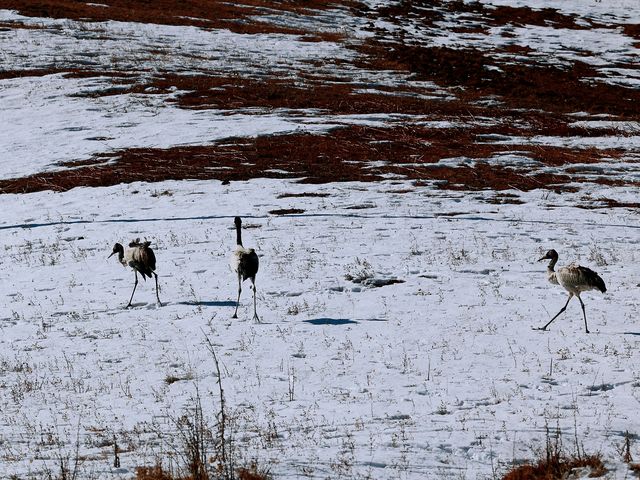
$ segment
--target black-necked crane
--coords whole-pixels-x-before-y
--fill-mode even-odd
[[[129,266],[134,270],[135,278],[134,287],[129,302],[125,308],[130,307],[138,282],[138,273],[140,273],[146,282],[146,277],[155,277],[156,293],[158,304],[161,305],[159,295],[158,280],[158,276],[155,272],[156,266],[156,260],[154,252],[149,246],[152,243],[148,241],[140,242],[139,238],[130,242],[129,247],[125,250],[120,243],[116,243],[111,254],[108,258],[117,253],[119,262],[125,267]]]
[[[580,302],[583,313],[586,333],[589,333],[586,316],[585,307],[580,295],[583,292],[591,290],[598,290],[603,293],[606,292],[606,287],[602,278],[594,271],[588,268],[573,263],[567,266],[559,267],[556,272],[554,268],[558,260],[558,253],[552,248],[541,258],[537,261],[550,260],[547,269],[547,277],[550,283],[562,286],[569,294],[567,302],[557,314],[545,325],[537,330],[545,330],[559,315],[565,311],[568,304],[571,299],[576,296]]]
[[[235,217],[234,221],[236,230],[237,245],[230,260],[230,266],[237,275],[238,279],[238,294],[235,311],[232,318],[237,318],[237,313],[242,287],[242,282],[248,278],[251,280],[253,289],[254,311],[254,315],[253,319],[257,322],[260,322],[256,309],[256,293],[255,278],[259,268],[259,260],[258,256],[253,248],[245,248],[242,243],[241,230],[242,221],[240,217]]]

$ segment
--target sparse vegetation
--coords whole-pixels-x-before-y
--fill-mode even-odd
[[[215,422],[211,423],[210,417],[204,411],[197,378],[195,394],[185,412],[174,420],[177,433],[177,442],[173,440],[169,441],[171,448],[176,449],[173,456],[179,459],[178,465],[168,468],[163,465],[163,459],[159,458],[154,466],[142,466],[136,468],[136,480],[270,480],[269,472],[263,468],[254,460],[247,466],[242,466],[238,451],[235,446],[235,427],[226,404],[219,361],[214,346],[209,337],[205,333],[205,342],[212,359],[217,376],[218,392],[218,409],[215,415]],[[169,384],[179,380],[174,377],[169,377],[164,381]],[[293,396],[293,386],[290,382],[290,396]]]
[[[516,467],[503,476],[502,480],[557,480],[568,478],[569,474],[579,471],[583,471],[582,476],[586,475],[590,478],[596,478],[604,476],[607,472],[600,454],[588,455],[580,451],[580,446],[576,443],[576,452],[571,455],[563,451],[560,429],[556,429],[555,433],[551,434],[547,426],[546,433],[546,448],[539,456],[539,460]]]

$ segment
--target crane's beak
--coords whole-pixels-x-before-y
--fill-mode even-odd
[[[108,259],[112,257],[110,256],[112,256],[117,252],[113,252],[106,258]]]
[[[536,261],[538,261],[538,262],[548,259],[548,258],[547,256],[543,256],[543,257]]]

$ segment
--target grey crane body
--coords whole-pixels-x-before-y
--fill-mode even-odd
[[[559,315],[565,311],[568,304],[571,299],[576,296],[580,302],[583,313],[586,333],[589,333],[586,316],[585,306],[580,296],[580,293],[591,290],[598,290],[604,294],[607,290],[603,279],[594,271],[586,267],[575,264],[559,267],[556,271],[554,268],[558,260],[558,253],[552,249],[547,252],[539,261],[550,260],[547,269],[547,277],[550,283],[562,286],[569,294],[566,304],[562,308],[547,324],[538,329],[545,330]]]
[[[253,248],[245,248],[242,243],[241,230],[241,226],[242,222],[240,217],[235,217],[234,221],[236,229],[237,245],[231,257],[230,264],[231,268],[238,275],[238,293],[235,311],[232,318],[237,318],[237,313],[242,287],[242,282],[249,278],[252,282],[254,306],[254,315],[253,319],[257,322],[260,322],[257,312],[256,305],[256,291],[255,280],[259,267],[259,258]]]
[[[130,242],[126,251],[120,243],[116,243],[109,258],[115,254],[118,254],[118,261],[125,267],[131,267],[135,275],[135,280],[134,287],[129,302],[125,308],[130,307],[138,282],[138,273],[140,273],[145,281],[153,276],[155,278],[156,294],[158,304],[161,305],[159,295],[158,276],[155,272],[156,266],[156,258],[154,252],[149,246],[151,242],[147,241],[141,242],[137,239]]]

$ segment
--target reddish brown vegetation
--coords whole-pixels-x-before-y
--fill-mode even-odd
[[[17,70],[10,70],[0,71],[0,80],[15,78],[30,77],[38,77],[53,74],[59,73],[63,73],[67,70],[59,69],[50,69],[39,69]]]
[[[640,24],[628,24],[624,25],[623,29],[626,35],[633,37],[637,39],[640,39]]]
[[[267,480],[272,479],[268,472],[260,471],[256,465],[251,465],[247,468],[239,468],[236,473],[238,480]]]
[[[138,467],[135,469],[136,475],[135,480],[177,480],[177,479],[163,470],[163,468],[159,465],[151,467]]]
[[[303,35],[310,33],[302,30],[280,26],[254,20],[250,17],[258,17],[266,11],[308,13],[318,10],[334,7],[338,4],[347,5],[354,3],[347,0],[337,2],[329,0],[307,0],[303,2],[256,0],[240,0],[236,2],[224,2],[216,0],[155,0],[151,2],[140,0],[102,0],[98,3],[82,2],[71,0],[4,0],[3,8],[16,10],[22,15],[34,17],[63,18],[88,21],[106,21],[110,20],[177,25],[189,25],[206,28],[224,28],[240,33],[277,33]],[[315,36],[322,36],[323,32],[316,32]]]
[[[459,105],[420,96],[431,93],[427,90],[409,87],[400,90],[387,87],[379,87],[379,93],[363,93],[358,91],[359,86],[349,83],[332,82],[331,79],[313,80],[298,83],[279,79],[259,79],[200,75],[183,75],[167,74],[138,84],[134,78],[123,78],[117,81],[122,87],[89,92],[81,95],[96,97],[132,93],[165,94],[177,89],[180,93],[172,101],[182,108],[207,109],[232,109],[251,108],[276,109],[280,108],[293,109],[323,109],[335,114],[374,113],[390,113],[423,114],[430,113],[469,114],[469,105]],[[476,113],[480,113],[479,108],[472,108]]]
[[[359,65],[366,68],[379,69],[393,69],[413,73],[417,79],[430,80],[447,87],[460,86],[468,89],[460,97],[468,102],[498,96],[504,108],[533,109],[549,112],[562,113],[585,111],[594,114],[610,114],[628,118],[638,118],[638,109],[634,107],[640,100],[640,90],[588,80],[598,75],[594,68],[582,62],[576,62],[570,67],[547,66],[509,62],[500,63],[491,56],[500,53],[495,51],[488,53],[473,49],[460,50],[444,47],[429,47],[409,45],[399,42],[388,44],[372,40],[357,48],[364,56]]]
[[[97,70],[88,70],[76,68],[51,67],[49,68],[17,70],[8,70],[0,71],[0,80],[25,77],[38,77],[57,74],[61,74],[66,78],[91,78],[99,76],[113,77],[116,84],[122,84],[133,81],[130,79],[136,76],[135,74],[124,72]]]
[[[135,480],[205,480],[209,477],[205,474],[204,478],[198,479],[191,476],[176,476],[164,470],[160,464],[152,467],[137,467],[135,470],[136,473]],[[269,474],[259,471],[256,466],[252,465],[247,468],[239,468],[236,473],[236,478],[239,480],[268,480],[271,478]]]
[[[200,179],[245,180],[257,177],[286,178],[302,178],[305,183],[320,183],[340,181],[377,181],[392,175],[423,182],[435,182],[440,188],[461,189],[512,189],[529,190],[539,188],[568,189],[567,183],[578,180],[567,175],[540,173],[524,167],[518,169],[501,166],[493,159],[495,155],[516,150],[522,155],[548,165],[583,163],[617,155],[616,151],[575,150],[544,146],[479,144],[472,130],[446,129],[435,130],[423,127],[400,127],[384,129],[354,126],[333,131],[328,135],[298,134],[266,136],[248,139],[230,139],[219,145],[176,147],[167,149],[131,149],[111,154],[103,154],[87,161],[61,165],[72,170],[43,173],[24,178],[0,181],[0,190],[4,193],[23,193],[48,189],[63,191],[79,185],[104,186],[123,182],[146,181],[152,182],[170,179]],[[438,165],[441,159],[464,158],[476,159],[478,163],[453,166]]]
[[[545,26],[551,25],[557,28],[576,29],[590,28],[588,25],[578,23],[575,16],[561,13],[556,9],[551,8],[533,9],[529,7],[515,7],[503,5],[494,5],[488,6],[479,2],[450,1],[436,0],[418,0],[409,2],[400,2],[367,12],[369,18],[377,18],[382,17],[392,21],[400,17],[411,18],[420,22],[423,27],[433,27],[435,22],[445,20],[446,14],[455,13],[459,15],[459,20],[468,23],[463,28],[473,31],[482,31],[487,28],[493,26],[511,25],[518,26],[528,25]]]
[[[545,26],[552,26],[556,28],[577,29],[592,28],[583,24],[576,23],[576,16],[560,13],[557,9],[551,8],[534,9],[527,7],[497,6],[494,8],[489,8],[484,4],[477,2],[464,5],[469,11],[478,15],[484,20],[494,26],[501,25],[507,25],[522,26],[526,25]]]

